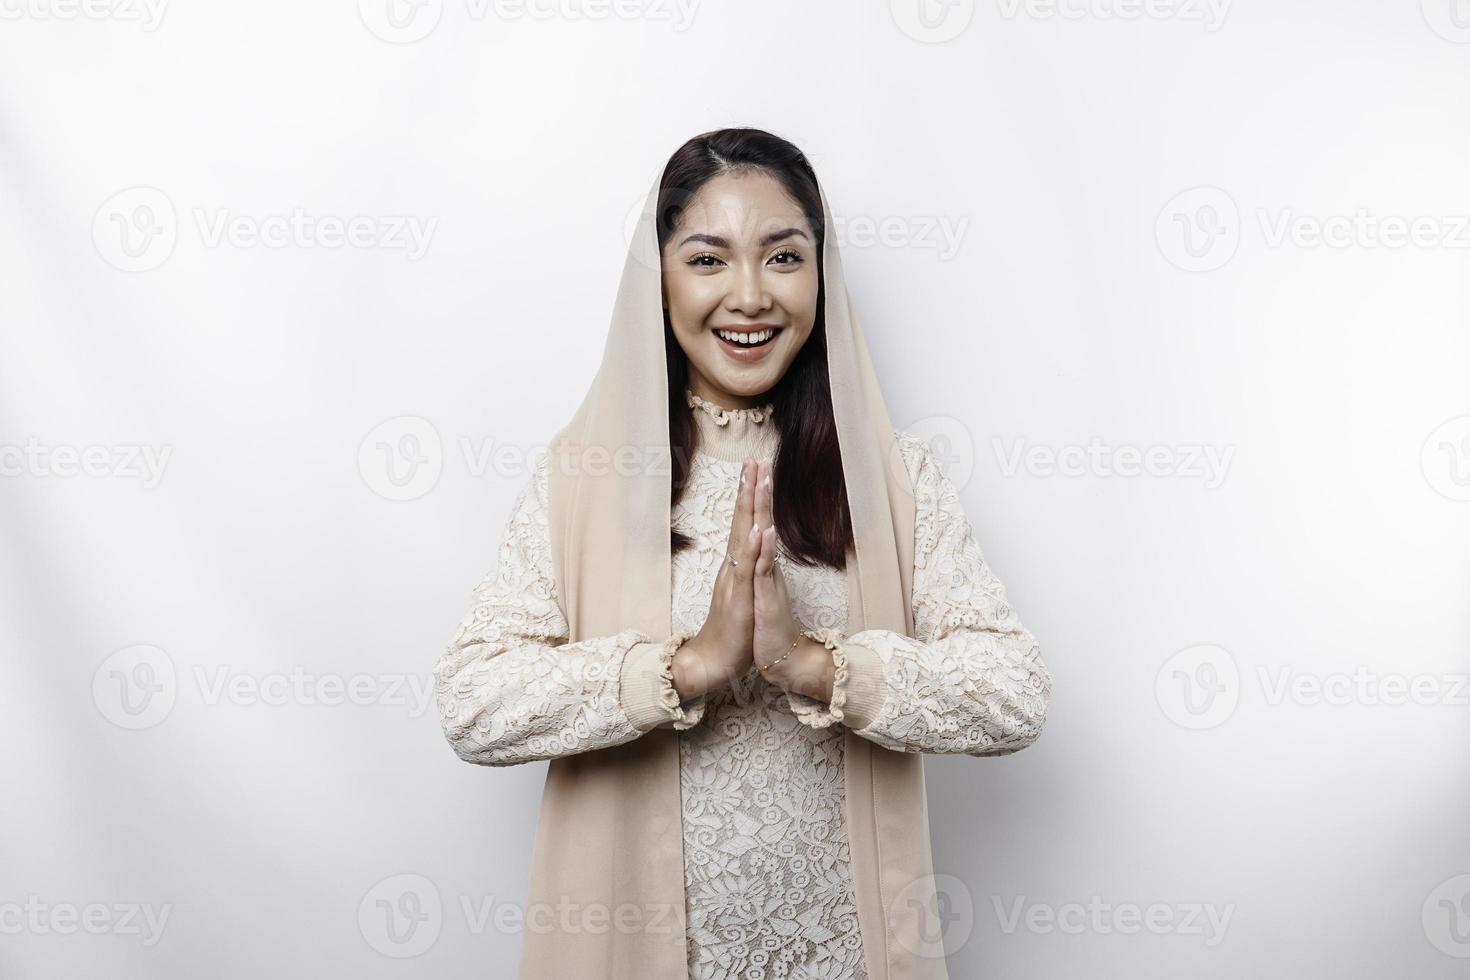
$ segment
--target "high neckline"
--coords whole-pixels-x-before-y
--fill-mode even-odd
[[[762,406],[740,409],[726,409],[702,398],[685,387],[686,404],[691,408],[698,437],[696,451],[717,459],[739,463],[747,459],[773,459],[779,439],[779,432],[773,419],[774,403],[768,402]]]

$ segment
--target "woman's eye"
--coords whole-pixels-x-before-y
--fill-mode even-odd
[[[711,268],[724,263],[719,257],[709,253],[700,253],[687,260],[685,264],[692,267]],[[800,253],[791,249],[784,249],[772,257],[771,261],[780,265],[788,265],[800,263],[803,259]]]

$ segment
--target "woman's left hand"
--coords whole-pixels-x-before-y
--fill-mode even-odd
[[[753,660],[764,677],[786,690],[824,700],[830,700],[834,665],[830,654],[824,646],[800,633],[800,625],[794,616],[783,572],[776,562],[776,537],[772,515],[771,463],[762,460],[758,469],[755,506],[755,525],[760,528],[760,551],[753,570],[754,611]]]

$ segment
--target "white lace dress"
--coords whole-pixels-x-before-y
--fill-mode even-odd
[[[673,558],[671,637],[650,637],[634,629],[572,643],[556,598],[547,517],[547,456],[542,453],[507,522],[497,565],[474,590],[475,601],[436,668],[436,689],[445,733],[460,758],[483,765],[512,765],[621,744],[660,726],[680,731],[689,967],[692,980],[866,980],[844,821],[843,725],[889,750],[995,756],[1017,751],[1039,736],[1050,695],[1050,677],[1031,634],[1019,623],[981,554],[957,495],[923,440],[900,432],[898,440],[916,491],[915,569],[912,600],[916,637],[878,628],[843,637],[848,612],[845,572],[788,563],[777,545],[796,619],[832,650],[836,669],[831,704],[780,691],[753,668],[732,686],[680,705],[669,665],[678,644],[701,628],[732,522],[741,460],[773,457],[778,436],[768,408],[725,411],[686,392],[699,435],[687,486],[671,517],[672,525],[696,543]]]

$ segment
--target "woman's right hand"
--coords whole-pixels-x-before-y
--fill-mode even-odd
[[[755,532],[755,500],[758,480],[765,466],[747,459],[742,465],[741,478],[727,548],[716,577],[708,614],[700,631],[677,649],[672,665],[675,688],[682,702],[726,685],[745,674],[753,664],[754,607],[753,570],[760,551],[760,537]]]

